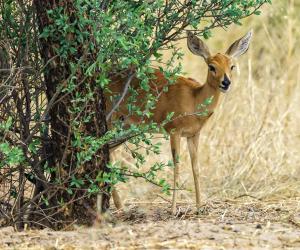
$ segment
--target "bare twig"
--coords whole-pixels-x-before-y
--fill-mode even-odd
[[[107,115],[106,117],[106,121],[110,121],[109,120],[114,112],[115,112],[125,97],[128,91],[129,86],[135,75],[135,72],[134,72],[130,74],[126,82],[121,96],[117,102],[111,110]]]

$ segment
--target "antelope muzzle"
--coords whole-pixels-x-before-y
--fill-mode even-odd
[[[227,75],[225,73],[224,78],[224,79],[221,83],[219,87],[221,91],[222,92],[224,93],[228,91],[230,86],[231,82]]]

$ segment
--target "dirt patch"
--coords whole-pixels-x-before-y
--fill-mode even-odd
[[[189,205],[181,203],[176,217],[170,215],[168,203],[157,203],[153,204],[145,203],[130,203],[127,212],[112,211],[112,223],[99,224],[92,228],[78,228],[72,231],[55,232],[50,230],[30,231],[15,233],[11,227],[0,230],[0,249],[7,249],[277,249],[300,249],[300,216],[299,201],[290,201],[271,203],[240,203],[215,201],[206,204],[203,208],[200,215],[196,215]]]

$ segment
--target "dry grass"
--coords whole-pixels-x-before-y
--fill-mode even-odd
[[[300,78],[299,47],[300,34],[298,14],[300,10],[300,2],[292,0],[287,1],[274,1],[272,6],[266,6],[261,16],[248,18],[241,27],[232,27],[227,31],[219,30],[215,31],[214,36],[207,42],[212,52],[225,51],[231,43],[245,33],[248,29],[253,28],[254,34],[250,50],[238,60],[232,90],[223,97],[213,117],[204,128],[200,140],[200,158],[203,201],[228,198],[233,199],[250,196],[260,199],[282,199],[299,196],[300,188],[300,156],[299,152],[300,134],[300,114],[298,110],[300,106],[300,95],[299,82]],[[139,180],[133,180],[125,185],[120,185],[121,196],[128,200],[154,200],[161,196],[160,190],[156,187]],[[183,143],[181,161],[181,181],[186,191],[181,191],[181,198],[194,203],[194,190],[189,157],[184,138]],[[201,58],[198,58],[187,51],[184,40],[179,46],[184,47],[185,57],[183,67],[188,76],[203,82],[205,79],[207,67]],[[171,157],[168,142],[164,142],[161,155],[148,157],[148,162],[144,167],[146,168],[156,161],[168,161]],[[131,162],[131,156],[122,148],[117,157],[127,164]],[[172,178],[172,169],[167,169],[161,176]]]

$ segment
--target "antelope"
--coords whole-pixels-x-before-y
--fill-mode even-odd
[[[196,207],[199,212],[201,206],[200,191],[200,171],[198,161],[198,149],[200,132],[203,126],[211,116],[218,104],[218,101],[221,93],[226,93],[230,89],[231,83],[232,72],[234,68],[233,59],[238,57],[243,54],[248,50],[253,31],[250,31],[244,36],[234,42],[228,49],[225,54],[219,53],[212,55],[205,43],[191,32],[187,31],[187,45],[189,49],[194,55],[201,56],[205,61],[208,67],[206,82],[202,85],[190,78],[178,77],[175,83],[169,86],[168,91],[161,94],[157,102],[152,119],[159,124],[162,123],[170,112],[174,112],[174,119],[165,125],[165,130],[169,133],[174,169],[172,208],[172,213],[176,215],[176,187],[178,186],[179,170],[179,161],[181,137],[186,137],[191,161],[195,189],[196,201]],[[208,109],[208,115],[204,116],[197,115],[197,106],[206,100],[213,97]],[[160,71],[156,70],[154,74],[153,84],[161,87],[168,83]],[[124,88],[124,79],[117,79],[111,88],[112,94],[121,94]],[[113,190],[112,194],[114,202],[117,208],[121,208],[122,204],[119,196],[116,190]],[[126,113],[127,108],[121,104],[117,116]],[[132,88],[138,88],[139,84],[139,80],[134,78],[131,83]],[[126,122],[133,123],[139,123],[138,119],[130,116]]]

